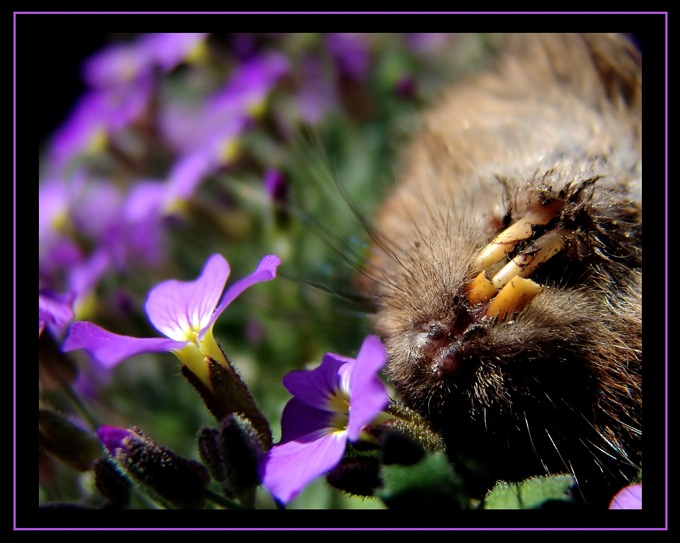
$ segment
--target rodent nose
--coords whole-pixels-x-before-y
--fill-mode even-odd
[[[432,321],[422,326],[416,335],[415,342],[416,348],[422,356],[431,362],[431,368],[433,373],[444,375],[452,375],[458,372],[460,368],[460,359],[458,355],[461,337],[459,334],[455,334],[452,327],[441,322],[436,321]]]

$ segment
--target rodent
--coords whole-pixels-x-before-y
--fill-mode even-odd
[[[480,496],[497,480],[516,481],[538,474],[573,473],[583,502],[592,507],[605,506],[612,495],[640,472],[642,460],[642,292],[641,53],[626,36],[607,34],[498,34],[499,56],[488,69],[452,84],[423,115],[420,125],[400,156],[395,185],[378,208],[359,288],[372,305],[372,325],[388,349],[386,375],[401,401],[423,415],[442,436],[453,464],[483,474],[469,491]]]

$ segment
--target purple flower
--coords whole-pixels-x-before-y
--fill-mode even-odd
[[[619,491],[613,498],[609,506],[609,509],[642,509],[642,486],[641,482],[636,484],[628,485]]]
[[[218,362],[230,367],[213,336],[213,323],[236,297],[253,284],[274,279],[280,260],[276,255],[266,255],[252,274],[236,282],[221,296],[231,269],[228,263],[220,254],[214,254],[207,261],[200,276],[194,281],[169,280],[156,285],[149,293],[144,308],[150,321],[166,338],[140,338],[118,335],[107,331],[89,322],[77,322],[72,325],[63,347],[64,351],[84,349],[103,365],[110,368],[127,358],[141,353],[171,351],[198,377],[210,388],[210,382],[205,357],[209,356]]]
[[[348,441],[355,442],[360,438],[363,427],[374,421],[388,402],[386,387],[375,373],[385,365],[387,355],[385,349],[378,337],[369,334],[364,341],[356,360],[328,352],[324,357],[320,366],[313,370],[299,370],[288,373],[283,380],[284,385],[293,396],[284,409],[281,422],[282,436],[281,441],[260,459],[259,474],[261,482],[278,501],[286,503],[293,499],[310,481],[334,468],[342,458]]]

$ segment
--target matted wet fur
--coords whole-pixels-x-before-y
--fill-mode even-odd
[[[451,86],[422,118],[422,126],[405,150],[397,171],[396,186],[380,207],[375,222],[374,241],[360,287],[375,305],[374,326],[388,348],[387,376],[403,402],[423,414],[443,434],[451,460],[483,475],[474,491],[481,495],[497,479],[512,481],[544,473],[574,473],[587,505],[602,506],[640,470],[642,455],[642,336],[641,55],[626,37],[606,34],[515,34],[497,36],[502,53],[492,68]],[[470,284],[486,268],[477,261],[480,251],[509,226],[549,209],[544,223],[528,220],[529,237],[515,236],[487,278],[516,256],[530,258],[540,249],[539,238],[550,231],[557,232],[558,249],[527,278],[541,290],[530,302],[509,308],[507,315],[488,313],[489,301],[470,297]]]

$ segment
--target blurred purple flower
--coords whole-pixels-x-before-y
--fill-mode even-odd
[[[406,33],[404,36],[404,41],[411,51],[418,54],[429,53],[441,50],[449,44],[449,42],[456,34],[446,33]]]
[[[164,232],[160,214],[161,198],[168,190],[159,182],[145,182],[141,180],[131,188],[126,196],[117,185],[107,180],[87,178],[82,172],[77,172],[70,180],[50,179],[40,186],[39,268],[40,276],[44,286],[59,290],[66,288],[75,294],[74,309],[82,318],[81,309],[87,305],[88,298],[104,275],[112,269],[126,270],[143,265],[158,265],[163,255]]]
[[[287,202],[289,185],[287,180],[283,173],[277,170],[270,169],[265,173],[264,182],[264,186],[266,191],[274,202]]]
[[[39,273],[42,281],[48,286],[61,290],[58,278],[62,275],[63,270],[82,260],[83,256],[80,247],[70,234],[72,203],[80,192],[85,177],[77,176],[71,182],[67,182],[60,178],[50,178],[39,185]]]
[[[273,255],[266,255],[252,274],[236,282],[222,294],[230,272],[230,265],[220,254],[214,254],[207,261],[200,276],[194,281],[167,280],[157,285],[149,292],[145,306],[150,323],[167,338],[136,338],[111,333],[89,322],[77,322],[72,325],[63,346],[64,352],[84,348],[97,360],[106,367],[113,367],[123,360],[141,353],[171,351],[199,378],[210,388],[206,355],[229,367],[228,363],[213,336],[213,324],[230,303],[246,289],[256,283],[274,279],[280,259]]]
[[[233,132],[235,126],[240,126],[240,132],[250,127],[253,120],[263,113],[268,96],[278,82],[289,71],[289,61],[284,55],[277,53],[263,53],[246,60],[236,68],[225,85],[220,89],[200,102],[200,106],[179,102],[170,102],[160,111],[159,124],[163,137],[182,158],[198,153],[226,133]]]
[[[348,440],[354,442],[359,439],[364,426],[374,421],[388,402],[386,387],[375,373],[385,365],[387,355],[384,347],[377,336],[369,335],[364,341],[356,359],[330,353],[325,354],[320,366],[313,370],[300,370],[289,372],[283,379],[284,385],[293,396],[284,409],[281,422],[282,430],[281,440],[261,458],[258,469],[261,482],[278,501],[286,503],[293,499],[309,482],[332,469],[342,459]]]
[[[416,91],[416,83],[414,79],[410,76],[406,75],[397,80],[395,87],[395,93],[399,96],[403,98],[410,98],[414,96]]]
[[[111,135],[131,124],[144,110],[151,95],[151,78],[145,77],[137,80],[134,85],[118,86],[105,89],[91,90],[80,98],[65,122],[52,137],[49,158],[50,166],[58,170],[78,155],[101,152],[105,147]]]
[[[240,137],[250,124],[245,117],[233,117],[227,122],[223,123],[219,130],[212,133],[210,138],[203,141],[202,146],[180,157],[175,163],[170,172],[163,198],[163,214],[173,214],[178,211],[181,213],[183,203],[190,199],[201,182],[205,180],[208,176],[231,163],[237,157],[240,147]]]
[[[361,81],[365,80],[368,75],[370,67],[370,61],[369,48],[365,35],[360,34],[342,33],[331,33],[326,36],[325,44],[335,61],[341,76],[349,77],[351,79]]]
[[[47,326],[50,328],[59,336],[61,333],[74,317],[73,306],[74,293],[69,293],[61,294],[45,288],[39,289],[39,337]]]
[[[196,60],[204,55],[204,48],[205,42],[209,34],[207,33],[150,33],[140,37],[138,43],[139,49],[165,72],[171,71],[180,64],[185,61],[192,61]]]
[[[290,64],[287,57],[279,53],[268,52],[250,58],[245,61],[236,69],[223,89],[208,99],[207,112],[220,115],[248,115],[256,118],[262,113],[266,99],[275,86],[290,70]]]
[[[308,54],[301,59],[299,66],[299,89],[295,97],[299,116],[304,122],[314,124],[320,121],[330,111],[339,107],[338,95],[332,80],[324,71],[324,65],[318,57]]]
[[[642,509],[642,486],[641,482],[636,484],[628,485],[619,491],[613,498],[609,506],[609,509]]]
[[[166,72],[170,71],[182,62],[200,55],[202,46],[208,34],[204,33],[152,33],[143,35],[128,43],[116,43],[101,49],[85,61],[83,65],[83,77],[86,83],[93,87],[102,88],[134,82],[138,78],[147,76],[156,65]]]

